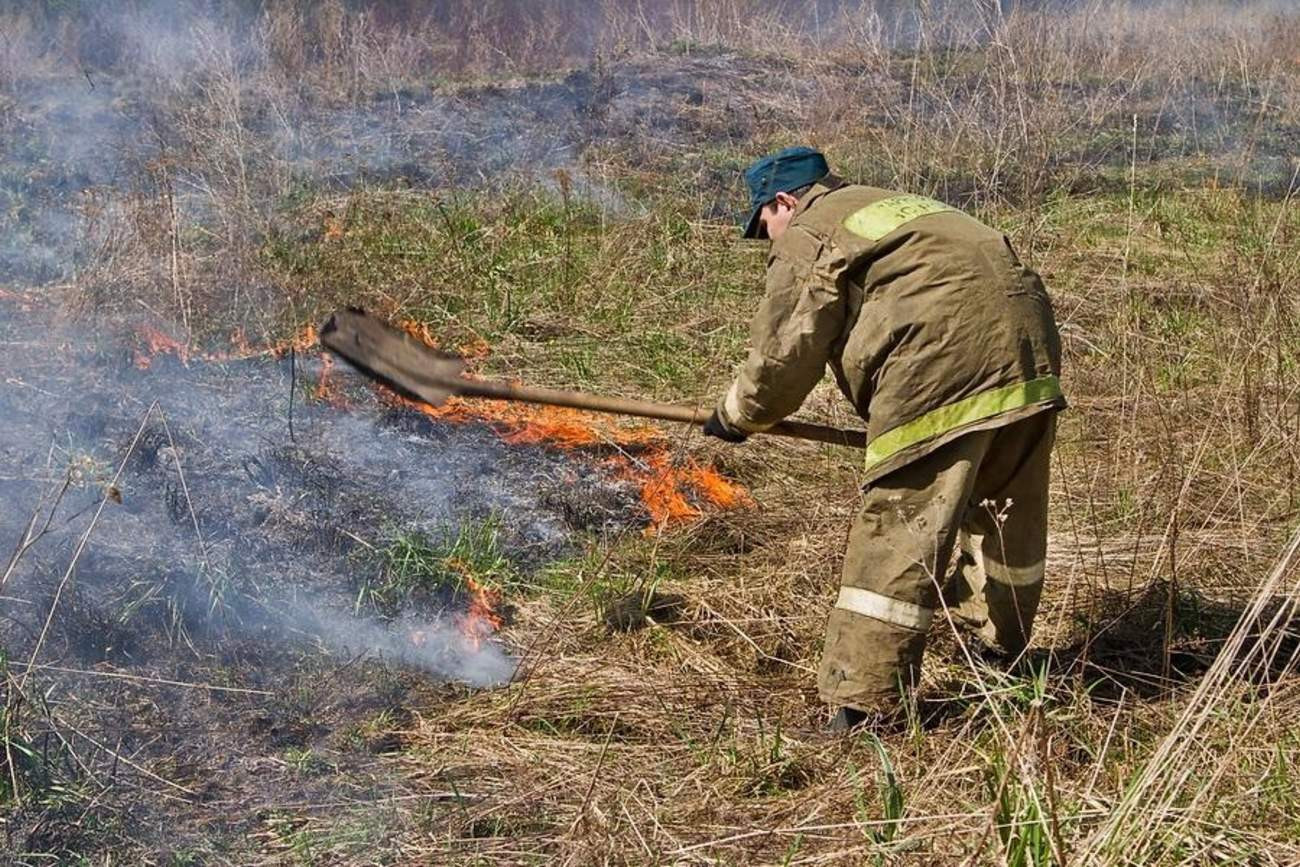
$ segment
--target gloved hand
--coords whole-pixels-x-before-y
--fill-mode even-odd
[[[703,433],[707,436],[711,436],[730,443],[742,443],[747,439],[748,435],[728,427],[722,420],[717,410],[715,410],[703,427]]]

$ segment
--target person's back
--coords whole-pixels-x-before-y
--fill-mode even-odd
[[[867,472],[875,477],[906,461],[919,442],[915,437],[897,451],[886,453],[878,438],[927,412],[994,389],[1032,383],[1030,397],[1056,398],[1060,361],[1059,341],[1050,302],[1038,274],[1023,266],[1004,235],[960,211],[930,199],[868,186],[845,184],[822,193],[823,184],[810,190],[787,230],[772,246],[772,256],[807,257],[840,285],[846,310],[844,331],[831,349],[830,365],[843,392],[868,424],[868,436],[875,444]]]

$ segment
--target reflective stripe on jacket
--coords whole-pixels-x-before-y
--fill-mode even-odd
[[[1033,413],[1066,405],[1059,385],[1060,344],[1050,302],[1039,276],[1020,262],[1004,235],[936,200],[831,180],[817,185],[803,197],[788,228],[769,250],[766,293],[752,324],[750,354],[718,407],[725,423],[744,432],[763,430],[796,410],[830,366],[843,392],[867,424],[866,482],[874,480],[966,432],[1008,424]]]

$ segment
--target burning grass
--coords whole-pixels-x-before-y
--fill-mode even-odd
[[[440,422],[484,424],[494,428],[508,444],[535,445],[565,450],[602,450],[614,452],[604,460],[613,475],[633,481],[638,486],[653,529],[700,518],[702,505],[722,509],[738,508],[752,503],[743,487],[693,457],[674,457],[669,441],[661,429],[645,424],[633,425],[608,417],[566,408],[452,397],[438,407],[405,398],[383,387],[376,388],[382,402],[417,412]],[[146,371],[158,355],[171,355],[185,365],[192,358],[205,364],[262,357],[282,357],[291,352],[318,352],[316,328],[311,325],[303,326],[291,338],[253,349],[238,332],[230,349],[193,355],[187,345],[149,325],[139,325],[135,331],[140,344],[134,351],[135,368]],[[319,368],[310,396],[335,406],[346,406],[344,389],[335,382],[333,356],[321,351],[317,357]],[[407,320],[403,328],[432,347],[439,345],[428,324]],[[491,353],[486,343],[480,339],[473,346],[475,360],[481,361]]]
[[[456,423],[488,423],[498,430],[507,443],[538,444],[565,449],[607,447],[618,453],[606,461],[616,475],[632,480],[638,487],[651,522],[646,532],[701,517],[701,504],[723,509],[739,508],[752,502],[744,488],[693,457],[675,458],[662,430],[645,424],[632,426],[601,416],[562,407],[540,407],[516,403],[451,398],[438,408],[389,393],[387,398],[436,419]]]

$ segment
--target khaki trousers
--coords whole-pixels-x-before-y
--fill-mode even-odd
[[[1050,455],[1055,433],[1055,411],[1045,411],[1002,427],[968,433],[876,481],[864,493],[861,510],[851,530],[838,600],[830,615],[818,683],[821,698],[834,707],[847,706],[870,712],[895,710],[903,692],[917,684],[927,633],[942,597],[954,619],[974,631],[985,643],[1017,655],[1028,643],[1042,588],[1046,542]],[[955,544],[960,548],[954,573],[943,581]]]

